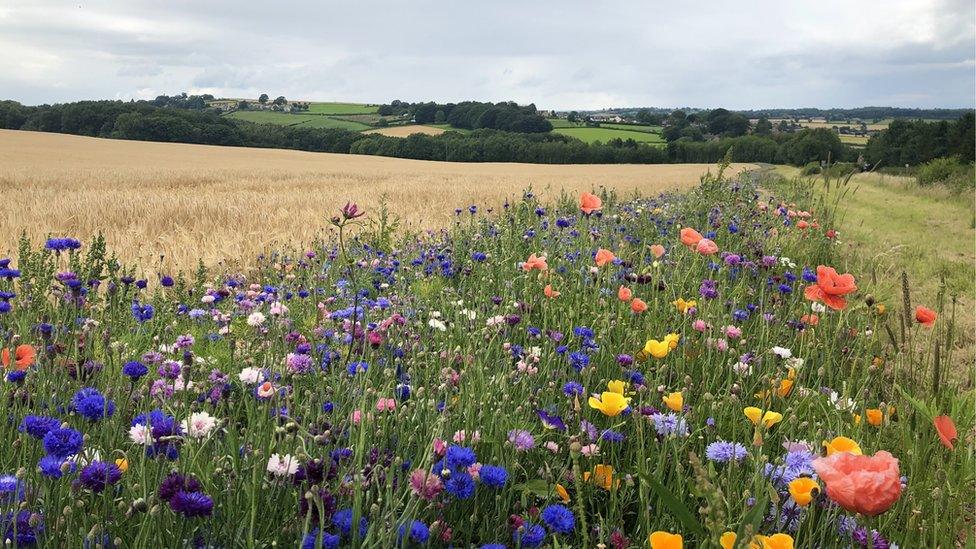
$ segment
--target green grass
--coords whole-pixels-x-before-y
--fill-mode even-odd
[[[353,121],[337,119],[322,115],[310,114],[295,114],[267,111],[237,111],[224,116],[236,119],[257,123],[316,128],[337,128],[358,131],[370,129],[369,125]]]
[[[553,119],[548,119],[553,128],[571,128],[580,127],[578,124],[572,123],[565,119],[561,118],[557,118]]]
[[[324,102],[322,103],[311,103],[309,107],[309,112],[316,114],[333,114],[340,115],[363,114],[372,114],[378,112],[378,106],[352,103],[330,102]]]
[[[555,128],[553,132],[576,138],[588,143],[601,142],[605,143],[613,139],[618,138],[625,140],[632,139],[640,143],[659,144],[663,144],[664,142],[660,135],[651,133],[644,131],[629,131],[606,128],[579,127],[575,128]]]
[[[974,301],[976,294],[976,256],[973,245],[976,240],[976,206],[972,193],[954,194],[938,186],[925,188],[917,185],[913,178],[875,174],[857,174],[844,190],[838,226],[841,255],[848,264],[848,270],[872,274],[877,282],[876,295],[882,302],[893,303],[901,300],[901,271],[907,272],[911,286],[914,305],[923,304],[933,309],[944,278],[947,297],[956,294],[959,300],[956,312],[959,328],[958,351],[954,364],[971,366],[976,356]],[[781,175],[792,177],[799,173],[795,168],[780,166],[775,169]],[[827,193],[821,178],[814,177],[822,193]]]

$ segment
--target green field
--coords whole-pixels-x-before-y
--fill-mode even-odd
[[[643,132],[648,133],[654,133],[658,134],[663,130],[662,126],[639,125],[608,123],[601,123],[600,127],[618,130]]]
[[[375,114],[378,110],[378,106],[352,103],[328,102],[314,103],[310,103],[308,112],[314,114],[342,115],[363,114]]]
[[[570,127],[566,128],[555,128],[553,132],[576,138],[588,143],[601,142],[605,143],[613,139],[619,138],[623,140],[632,139],[638,143],[661,144],[665,143],[663,138],[658,134],[641,131],[620,130],[616,129],[599,127],[600,128],[588,127]]]
[[[370,129],[369,125],[353,121],[338,119],[316,114],[295,114],[267,111],[236,111],[225,115],[226,117],[257,123],[316,128],[338,128],[356,131]]]
[[[548,120],[551,124],[553,128],[571,128],[580,127],[578,124],[572,123],[567,120],[563,118],[553,118]]]

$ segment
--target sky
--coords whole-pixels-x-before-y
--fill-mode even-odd
[[[411,101],[512,100],[557,110],[647,106],[747,109],[756,108],[887,106],[969,108],[976,104],[976,3],[971,0],[724,0],[720,1],[594,0],[528,1],[524,0],[296,1],[98,1],[0,0],[0,98],[35,104],[91,99],[146,99],[183,92],[255,99],[261,93],[301,100],[385,103],[395,99]]]

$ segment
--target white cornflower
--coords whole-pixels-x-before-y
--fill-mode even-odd
[[[245,383],[259,383],[264,380],[264,375],[261,369],[250,367],[246,367],[239,373],[238,378]]]
[[[247,323],[249,326],[256,327],[260,326],[264,323],[266,319],[265,315],[260,312],[256,311],[249,315],[247,319]]]
[[[217,420],[207,412],[203,411],[191,414],[191,416],[183,422],[183,428],[190,437],[199,439],[207,437],[213,431],[217,424]]]
[[[297,458],[288,454],[282,455],[274,453],[268,458],[267,471],[278,477],[282,477],[294,475],[297,471],[299,465]]]

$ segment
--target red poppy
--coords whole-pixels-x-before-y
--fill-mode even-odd
[[[703,237],[699,232],[689,227],[681,228],[680,235],[680,241],[686,246],[695,249]]]
[[[16,347],[14,354],[14,369],[21,371],[25,370],[33,364],[36,357],[36,351],[32,345],[23,344]],[[9,368],[11,361],[10,350],[5,347],[0,355],[4,368]]]
[[[595,258],[595,262],[597,266],[601,267],[617,258],[611,251],[601,248],[597,252]]]
[[[915,313],[915,318],[918,323],[929,328],[933,327],[938,315],[935,311],[923,306],[917,306]]]
[[[946,415],[942,415],[934,418],[933,423],[942,444],[951,450],[954,448],[954,443],[958,437],[957,430],[952,419]]]
[[[843,296],[855,292],[857,288],[853,274],[840,274],[833,268],[820,265],[817,269],[817,281],[805,289],[804,294],[807,300],[822,302],[833,310],[841,310],[846,307],[847,301]]]
[[[639,314],[644,312],[647,310],[648,306],[644,301],[638,298],[634,298],[631,302],[631,309],[634,313]]]

